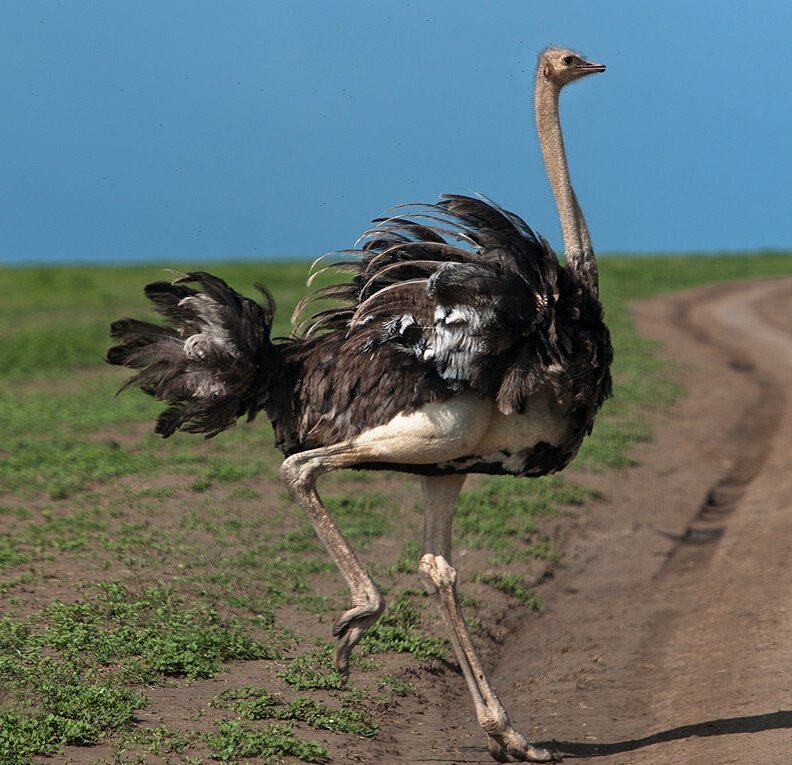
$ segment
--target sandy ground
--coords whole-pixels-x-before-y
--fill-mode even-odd
[[[554,748],[566,758],[590,758],[603,765],[766,763],[780,765],[792,762],[792,407],[789,395],[792,366],[792,279],[719,286],[658,299],[634,308],[642,332],[661,341],[664,355],[678,363],[687,397],[657,417],[657,438],[637,453],[641,465],[618,476],[576,476],[605,493],[606,500],[593,502],[563,533],[564,558],[539,592],[549,606],[541,616],[527,615],[510,627],[499,651],[488,654],[493,680],[515,724],[528,738]],[[460,676],[439,678],[419,713],[413,710],[394,722],[393,738],[379,762],[428,763],[490,763]]]

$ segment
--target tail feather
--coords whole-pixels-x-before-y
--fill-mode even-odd
[[[118,390],[134,386],[168,404],[157,420],[156,432],[167,438],[179,429],[211,437],[229,428],[243,414],[251,421],[267,401],[273,376],[276,370],[278,352],[269,337],[276,304],[266,288],[258,287],[264,298],[263,305],[242,296],[220,279],[204,272],[191,272],[172,282],[154,282],[144,292],[167,322],[167,327],[130,318],[112,322],[110,335],[118,343],[108,350],[106,358],[109,363],[140,370]],[[186,282],[200,284],[200,291],[187,286]]]

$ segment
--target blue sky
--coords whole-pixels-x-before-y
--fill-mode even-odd
[[[572,174],[598,250],[638,252],[792,247],[790,185],[792,174],[792,88],[788,63],[792,2],[664,1],[535,2],[531,0],[394,2],[139,0],[5,0],[0,6],[0,260],[49,262],[232,259],[306,257],[351,245],[371,217],[402,201],[433,201],[441,192],[483,193],[521,215],[560,250],[560,233],[539,155],[532,115],[532,78],[537,52],[550,43],[572,47],[609,66],[607,72],[572,86],[562,94],[562,114]]]

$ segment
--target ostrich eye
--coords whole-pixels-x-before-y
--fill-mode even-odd
[[[565,65],[571,65],[575,59],[574,58],[573,56],[564,56],[562,60]]]

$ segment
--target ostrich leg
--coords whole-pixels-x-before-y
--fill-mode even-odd
[[[424,543],[419,568],[429,592],[434,595],[442,617],[449,630],[452,644],[470,692],[478,720],[488,737],[488,749],[494,760],[507,761],[510,757],[520,761],[547,762],[558,759],[552,752],[528,743],[524,737],[514,729],[502,704],[492,689],[471,641],[456,595],[456,572],[450,563],[452,517],[455,502],[466,476],[423,477],[425,509]]]
[[[295,454],[283,461],[280,472],[281,478],[294,500],[307,514],[320,538],[345,578],[351,593],[352,607],[339,616],[332,633],[337,637],[335,663],[342,677],[348,677],[350,652],[384,610],[385,602],[352,549],[323,505],[315,487],[318,476],[327,472],[369,462],[428,464],[452,459],[469,453],[482,437],[489,422],[491,403],[467,394],[462,394],[442,404],[431,404],[409,415],[399,415],[385,425],[374,427],[348,441]]]
[[[342,678],[347,680],[349,672],[349,659],[351,651],[384,610],[385,601],[331,516],[323,505],[315,487],[316,480],[321,473],[334,469],[340,455],[330,447],[292,456],[284,461],[280,471],[281,479],[288,489],[292,498],[307,514],[318,536],[334,560],[345,579],[351,593],[352,607],[340,615],[333,627],[333,634],[337,640],[335,652],[335,664]]]

